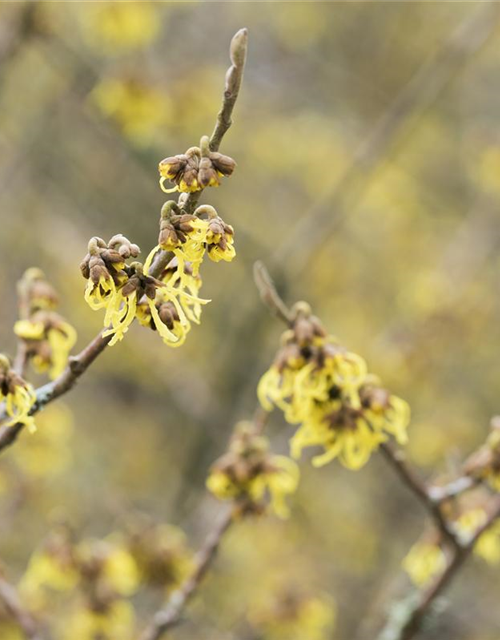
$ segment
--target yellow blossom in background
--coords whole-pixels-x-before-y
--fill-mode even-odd
[[[70,351],[76,343],[77,337],[76,331],[69,323],[62,320],[56,313],[39,311],[29,319],[17,321],[14,326],[15,334],[26,341],[28,349],[33,348],[31,359],[34,369],[39,373],[48,372],[50,378],[55,379],[63,372],[67,364]]]
[[[137,80],[104,79],[95,87],[90,95],[90,102],[106,117],[114,120],[121,129],[126,137],[138,146],[146,146],[156,139],[161,135],[162,129],[172,120],[172,106],[170,98],[164,93]]]
[[[418,587],[422,588],[429,584],[433,578],[442,573],[446,567],[446,557],[439,545],[423,541],[413,545],[401,564],[413,583]]]
[[[79,576],[71,557],[66,554],[66,550],[62,553],[55,553],[50,549],[42,549],[31,556],[28,566],[19,584],[19,592],[27,604],[34,610],[44,610],[50,602],[54,593],[62,593],[72,591],[78,584]]]
[[[141,583],[162,588],[168,593],[179,586],[183,580],[187,578],[193,569],[193,552],[189,549],[184,532],[177,527],[165,524],[150,524],[136,528],[131,532],[128,545],[131,554],[135,561],[140,574]]]
[[[103,540],[97,540],[91,539],[82,541],[76,548],[76,562],[82,569],[82,574],[85,575],[87,567],[91,568],[94,574],[93,578],[106,592],[121,596],[129,596],[136,592],[139,585],[139,573],[136,562],[124,544],[113,535]]]
[[[500,561],[500,523],[498,520],[484,532],[479,538],[475,545],[474,552],[480,557],[490,564],[497,565]]]
[[[94,640],[98,638],[104,640],[132,640],[134,636],[135,614],[131,604],[122,600],[112,602],[105,610],[94,611],[84,604],[79,608],[70,613],[69,619],[65,620],[61,625],[62,629],[58,635],[57,640]]]
[[[475,544],[474,549],[474,554],[483,559],[490,564],[494,565],[500,563],[500,521],[497,521],[481,534]],[[482,508],[476,508],[465,512],[455,521],[454,526],[458,534],[462,536],[465,542],[487,523],[488,516],[487,512]]]
[[[78,21],[82,26],[85,39],[89,45],[99,53],[110,54],[119,54],[144,47],[151,43],[159,33],[161,25],[161,15],[154,3],[146,2],[132,1],[130,2],[101,2],[77,7]]]
[[[300,595],[290,592],[286,592],[286,587],[283,592],[266,604],[251,611],[249,617],[252,624],[262,635],[263,640],[326,640],[332,637],[332,631],[335,625],[336,615],[336,604],[331,598]]]
[[[51,404],[37,416],[37,431],[33,438],[23,438],[14,451],[13,456],[17,466],[30,478],[38,479],[55,477],[68,469],[73,459],[73,454],[71,446],[71,441],[73,433],[73,418],[69,407],[59,402]]]

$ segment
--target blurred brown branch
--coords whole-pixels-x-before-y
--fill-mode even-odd
[[[432,499],[429,490],[413,469],[408,465],[404,451],[395,447],[390,443],[381,443],[380,448],[382,454],[388,463],[395,471],[404,484],[408,487],[421,502],[433,519],[437,527],[445,539],[455,548],[458,544],[457,538],[449,527],[448,523],[441,510],[440,503]]]
[[[2,601],[11,617],[16,621],[27,640],[43,640],[39,632],[32,616],[22,607],[16,589],[2,576],[0,576],[0,600]]]
[[[235,507],[231,506],[223,515],[207,537],[197,556],[194,570],[178,590],[172,594],[166,606],[155,614],[152,622],[140,636],[140,640],[158,640],[168,630],[180,622],[184,608],[197,589],[216,556],[221,540],[233,522]]]
[[[4,65],[14,58],[21,48],[26,40],[35,35],[40,35],[41,33],[38,27],[37,20],[38,6],[33,2],[25,2],[19,4],[21,5],[13,21],[5,23],[3,31],[0,32],[0,71],[3,71]]]

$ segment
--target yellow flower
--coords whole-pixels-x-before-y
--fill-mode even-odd
[[[14,326],[14,332],[17,336],[26,340],[43,340],[45,332],[45,327],[43,322],[36,322],[32,320],[18,320]]]
[[[238,425],[230,445],[228,453],[221,457],[212,467],[206,484],[208,489],[221,500],[238,499],[248,500],[250,504],[259,504],[268,494],[272,510],[280,517],[287,518],[289,511],[285,498],[295,492],[299,481],[299,468],[292,460],[284,456],[271,455],[268,451],[269,446],[267,439],[254,433],[251,424],[243,422]]]
[[[133,532],[129,543],[130,551],[136,562],[140,573],[141,581],[153,586],[162,587],[168,592],[178,587],[190,574],[193,569],[193,556],[187,545],[185,534],[181,529],[166,524],[144,526]]]
[[[85,576],[85,567],[90,567],[93,571],[95,580],[114,595],[130,596],[137,591],[139,584],[139,572],[136,562],[126,547],[119,541],[112,536],[104,540],[85,540],[76,548],[76,556],[78,564],[82,567],[82,572]]]
[[[491,525],[484,533],[482,533],[475,545],[474,552],[490,564],[494,565],[500,563],[500,520]]]
[[[29,604],[34,609],[39,610],[43,609],[49,604],[51,592],[61,592],[72,591],[77,585],[79,581],[79,575],[71,558],[63,547],[63,553],[56,552],[52,553],[50,549],[38,551],[31,556],[27,569],[22,578],[19,585],[20,594]]]
[[[273,455],[269,461],[269,469],[267,473],[257,477],[250,488],[250,494],[253,499],[260,500],[264,495],[267,490],[269,492],[272,510],[281,518],[288,518],[290,511],[285,499],[296,491],[299,481],[300,475],[298,466],[290,459],[284,456]]]
[[[26,382],[10,368],[9,360],[4,356],[0,354],[0,402],[5,401],[5,409],[7,414],[11,419],[6,422],[6,426],[11,426],[17,423],[25,424],[32,432],[36,430],[34,419],[29,415],[36,402],[36,395],[32,385]]]
[[[374,432],[361,417],[358,417],[356,410],[350,410],[347,405],[334,410],[330,413],[319,414],[318,419],[313,416],[304,422],[291,439],[291,449],[293,458],[300,458],[303,447],[321,446],[325,449],[324,453],[314,457],[312,461],[315,467],[321,467],[336,458],[346,467],[352,470],[358,470],[367,463],[371,455],[386,438],[383,434]],[[332,407],[336,403],[331,403]]]
[[[103,337],[113,336],[109,344],[111,346],[122,340],[136,316],[137,304],[137,291],[132,291],[129,295],[124,294],[124,287],[115,290],[115,294],[108,300],[104,322],[104,327],[110,327],[103,332]]]
[[[38,311],[28,320],[20,320],[15,323],[14,328],[15,335],[27,341],[28,353],[35,369],[39,374],[48,371],[50,379],[58,377],[66,367],[70,351],[76,342],[77,334],[73,327],[53,311]]]
[[[321,466],[336,458],[346,467],[355,470],[365,465],[374,451],[391,435],[401,444],[406,442],[410,412],[407,403],[383,389],[375,376],[368,374],[365,361],[358,355],[345,350],[332,338],[327,336],[318,319],[313,316],[308,305],[300,302],[296,307],[292,327],[282,335],[282,346],[269,370],[263,375],[258,385],[257,394],[264,409],[270,411],[275,405],[282,410],[288,423],[301,425],[290,442],[293,458],[299,458],[304,447],[319,446],[324,449],[324,453],[312,459],[314,466]]]
[[[229,262],[233,260],[236,254],[234,244],[234,231],[233,227],[227,224],[220,218],[212,207],[206,205],[197,209],[198,216],[207,213],[208,217],[208,223],[205,240],[209,258],[215,262],[224,261]]]
[[[423,541],[421,541],[412,546],[409,552],[403,561],[402,566],[414,584],[420,588],[426,586],[436,576],[442,573],[446,567],[446,558],[444,553],[438,545]]]
[[[191,326],[177,298],[169,292],[163,291],[159,291],[154,301],[147,299],[146,303],[141,303],[137,308],[137,317],[140,324],[157,330],[164,343],[172,347],[178,347],[184,344],[187,335]]]
[[[181,261],[177,257],[168,265],[156,291],[154,299],[147,297],[137,306],[137,318],[141,325],[157,330],[165,343],[170,346],[177,347],[183,344],[191,327],[190,320],[199,323],[202,305],[210,301],[199,298],[197,294],[202,281],[193,275],[191,264]],[[154,256],[152,251],[145,264],[145,274],[147,275]]]
[[[291,368],[286,368],[281,372],[278,367],[273,365],[261,378],[257,387],[257,393],[260,403],[266,411],[271,411],[275,405],[280,408],[285,414],[287,421],[291,423],[300,422],[300,415],[298,418],[292,413],[290,401],[293,396],[297,371]]]
[[[233,159],[218,152],[212,152],[209,148],[209,140],[207,136],[202,136],[199,147],[191,147],[185,153],[166,158],[159,163],[160,187],[166,193],[171,193],[177,191],[188,193],[196,192],[207,187],[218,187],[220,183],[220,178],[224,176],[230,176],[234,171],[236,164]],[[167,179],[176,185],[169,189],[165,188],[164,183]]]
[[[105,307],[113,300],[116,295],[116,285],[110,276],[101,275],[97,283],[89,280],[85,291],[84,297],[86,301],[93,310],[98,310]]]
[[[193,322],[199,325],[201,318],[202,306],[210,302],[210,300],[203,299],[198,296],[202,285],[201,276],[193,274],[192,265],[188,262],[184,263],[184,269],[181,274],[178,268],[177,257],[172,260],[172,269],[169,273],[167,266],[167,272],[161,279],[169,286],[178,290],[182,305],[188,319]]]
[[[500,521],[497,521],[481,534],[475,544],[474,549],[474,553],[490,564],[497,564],[500,560]],[[465,512],[454,522],[454,527],[459,535],[463,538],[465,543],[482,527],[486,524],[488,517],[487,512],[482,508],[476,508]]]

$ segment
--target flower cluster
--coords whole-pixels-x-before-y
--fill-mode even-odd
[[[258,512],[264,508],[263,500],[268,493],[272,509],[279,517],[287,517],[289,511],[284,499],[296,490],[299,478],[299,471],[297,465],[285,456],[274,455],[269,452],[269,443],[266,438],[256,433],[253,424],[241,421],[236,427],[230,442],[228,452],[218,459],[211,468],[207,483],[208,488],[218,499],[239,501],[247,510]]]
[[[163,589],[167,592],[176,589],[189,574],[193,568],[193,558],[191,550],[187,546],[186,538],[182,530],[171,525],[151,523],[138,523],[133,525],[128,537],[127,547],[136,564],[139,572],[141,583]]]
[[[30,413],[36,401],[36,395],[32,386],[13,370],[7,357],[0,353],[0,402],[5,402],[5,409],[7,416],[11,419],[6,422],[7,427],[18,423],[26,425],[32,431],[36,430],[34,420]]]
[[[41,547],[34,552],[18,586],[23,600],[38,619],[42,619],[49,611],[58,610],[58,621],[54,630],[55,640],[74,638],[81,640],[131,640],[134,636],[134,610],[130,600],[143,587],[161,588],[167,594],[178,587],[193,569],[192,555],[182,531],[169,525],[153,523],[135,515],[126,532],[112,534],[102,539],[77,540],[72,530],[65,524],[56,525]]]
[[[160,185],[164,192],[171,193],[176,191],[185,192],[196,192],[208,187],[219,187],[221,177],[230,176],[236,167],[235,161],[231,158],[218,152],[209,151],[209,138],[205,136],[201,138],[200,147],[191,147],[185,153],[166,158],[159,163]],[[170,189],[165,188],[164,183],[167,179],[176,185]]]
[[[36,268],[30,268],[24,274],[18,285],[21,317],[14,325],[14,333],[25,342],[27,359],[32,363],[34,369],[39,373],[47,372],[51,379],[58,377],[66,366],[70,352],[76,342],[77,337],[75,329],[60,315],[55,310],[58,303],[58,297],[54,289],[47,281],[42,271]]]
[[[324,448],[324,453],[312,459],[315,466],[321,466],[336,457],[349,469],[358,469],[366,463],[375,449],[390,436],[394,436],[399,443],[405,443],[407,439],[406,429],[409,421],[409,408],[406,402],[390,393],[382,387],[378,378],[368,373],[365,362],[360,356],[348,351],[326,333],[318,318],[313,315],[309,306],[303,302],[294,307],[291,328],[282,335],[282,345],[270,369],[263,375],[258,386],[258,396],[263,407],[270,412],[275,405],[281,409],[290,424],[301,424],[291,441],[292,456],[299,458],[304,447],[318,445]]]
[[[321,640],[331,637],[331,633],[335,623],[336,613],[335,602],[329,598],[313,596],[285,587],[274,599],[251,612],[250,616],[252,625],[257,629],[265,640]]]
[[[136,316],[144,324],[146,309],[152,319],[152,323],[166,342],[173,345],[179,341],[179,334],[169,329],[165,314],[161,317],[157,307],[169,302],[177,314],[180,324],[186,326],[188,322],[178,299],[179,291],[163,281],[148,275],[141,262],[134,261],[127,265],[126,260],[139,256],[139,248],[121,235],[115,235],[107,244],[100,238],[94,237],[89,241],[88,252],[81,265],[82,274],[88,281],[85,293],[85,298],[91,308],[95,310],[105,308],[104,325],[106,329],[102,336],[112,336],[110,346],[123,338]]]
[[[64,599],[66,611],[62,617],[60,630],[56,630],[56,638],[77,637],[82,640],[93,640],[97,637],[122,639],[129,638],[134,616],[133,609],[126,599],[137,591],[139,584],[139,574],[134,560],[122,542],[112,536],[103,540],[86,540],[77,544],[66,526],[61,526],[53,531],[41,550],[34,553],[19,586],[20,592],[30,607],[40,615],[57,602],[56,595]],[[69,594],[77,596],[68,600]]]
[[[193,322],[200,323],[201,306],[209,302],[197,296],[202,283],[199,271],[205,255],[215,262],[232,260],[235,256],[233,228],[220,218],[214,208],[208,205],[201,206],[192,214],[183,213],[175,201],[167,201],[161,211],[158,244],[150,253],[144,265],[136,260],[128,264],[125,260],[137,258],[140,252],[139,247],[120,235],[113,236],[108,243],[97,237],[91,239],[88,246],[88,252],[81,264],[82,274],[88,281],[84,297],[93,310],[105,308],[103,337],[112,336],[110,346],[122,339],[135,318],[144,326],[157,331],[168,346],[182,346]],[[170,251],[173,256],[157,279],[148,274],[159,250]]]

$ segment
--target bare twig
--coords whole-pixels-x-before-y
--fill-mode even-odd
[[[98,356],[103,352],[113,336],[103,337],[101,331],[78,355],[70,358],[68,366],[62,374],[53,381],[36,390],[37,400],[31,411],[31,415],[36,414],[48,404],[70,390],[81,376]],[[215,151],[219,148],[221,141],[231,124],[231,116],[240,88],[246,56],[248,34],[246,29],[240,29],[233,38],[230,51],[232,66],[228,69],[221,110],[218,115],[215,129],[210,140],[210,148]],[[13,444],[24,427],[23,423],[17,423],[11,426],[0,427],[0,451]],[[174,254],[167,251],[159,251],[150,269],[150,275],[158,278]],[[179,198],[179,204],[185,211],[193,212],[202,191],[188,194],[182,194]],[[23,366],[25,355],[20,353],[16,359],[15,367]],[[0,422],[5,419],[6,415],[0,415]]]
[[[428,487],[428,492],[431,499],[436,503],[441,503],[453,498],[457,497],[465,492],[475,488],[481,484],[481,479],[477,477],[465,476],[461,476],[444,485],[440,486],[437,485]]]
[[[14,587],[0,575],[0,598],[11,617],[17,622],[25,637],[29,640],[42,640],[42,637],[37,629],[37,626],[31,614],[24,609],[21,604],[17,593]]]
[[[140,640],[158,640],[166,631],[179,623],[184,609],[186,605],[197,589],[215,557],[221,541],[224,535],[234,520],[234,507],[231,507],[223,516],[208,536],[198,554],[193,572],[176,592],[172,594],[166,606],[155,614],[152,622],[140,636]]]
[[[231,116],[239,94],[246,58],[248,38],[248,29],[242,28],[233,36],[230,46],[230,57],[232,63],[226,74],[225,87],[221,109],[218,114],[215,128],[209,142],[209,146],[212,151],[218,151],[223,137],[232,124]],[[179,206],[187,213],[192,213],[197,205],[202,191],[198,191],[187,194],[181,194],[178,201]],[[153,260],[152,271],[156,275],[162,272],[172,257],[172,253],[161,250]]]
[[[275,316],[285,323],[288,327],[291,325],[292,319],[290,311],[285,304],[279,295],[269,274],[263,262],[259,261],[254,264],[254,280],[260,294],[261,299],[271,312]]]
[[[223,137],[232,124],[232,112],[239,94],[246,60],[248,41],[248,30],[244,28],[238,31],[232,39],[230,47],[230,53],[231,65],[226,73],[225,88],[222,107],[218,114],[216,125],[210,139],[209,144],[211,151],[218,151]]]
[[[439,502],[433,501],[425,484],[408,464],[405,453],[400,449],[395,448],[391,443],[385,442],[380,445],[380,449],[385,459],[396,472],[399,477],[403,482],[414,494],[420,501],[432,518],[445,539],[455,548],[458,543],[456,536],[450,528],[446,519],[443,515]]]

